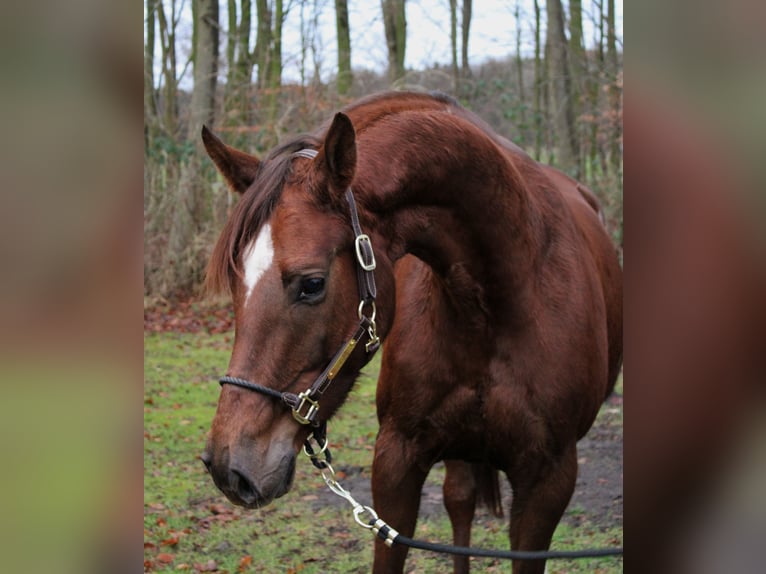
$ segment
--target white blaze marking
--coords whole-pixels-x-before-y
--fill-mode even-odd
[[[244,275],[244,281],[246,289],[245,302],[248,299],[253,289],[264,273],[272,264],[274,253],[270,224],[265,224],[256,239],[250,243],[243,255]]]

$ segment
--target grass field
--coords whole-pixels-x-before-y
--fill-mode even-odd
[[[300,458],[292,491],[262,510],[250,511],[234,506],[216,489],[199,459],[215,409],[220,387],[215,379],[226,369],[231,349],[231,335],[165,333],[145,335],[144,447],[144,566],[146,572],[248,572],[293,574],[332,573],[366,573],[371,571],[373,542],[371,534],[355,524],[348,505],[339,498],[336,504],[325,504],[327,486],[305,456]],[[373,444],[377,428],[374,405],[374,395],[379,356],[359,379],[350,399],[328,428],[335,461],[334,466],[343,485],[343,478],[369,478]],[[553,548],[562,550],[622,545],[622,528],[602,528],[585,520],[576,528],[562,522],[555,534]],[[494,548],[508,548],[506,519],[495,519],[480,510],[474,528],[473,545]],[[613,559],[548,562],[549,573],[622,573],[622,560]],[[451,572],[451,558],[411,550],[405,572],[421,574]],[[416,537],[449,543],[451,534],[446,512],[440,511],[419,520]],[[510,572],[510,563],[475,558],[474,572]],[[428,478],[428,484],[440,485],[444,470],[436,468]],[[365,505],[372,501],[352,492]]]

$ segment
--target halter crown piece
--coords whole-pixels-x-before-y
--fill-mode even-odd
[[[283,392],[237,377],[225,376],[219,379],[221,385],[230,384],[251,390],[280,400],[292,410],[293,416],[299,423],[314,426],[312,433],[319,444],[326,447],[325,432],[325,422],[318,421],[319,400],[338,374],[358,344],[365,339],[365,350],[370,357],[379,349],[380,343],[375,322],[376,312],[375,301],[377,293],[374,275],[376,264],[374,253],[369,236],[362,231],[352,189],[349,187],[344,194],[349,205],[356,258],[357,279],[360,297],[358,309],[359,324],[354,334],[341,348],[323,371],[308,389],[298,394]],[[314,159],[318,152],[311,149],[304,149],[293,153],[293,157]]]

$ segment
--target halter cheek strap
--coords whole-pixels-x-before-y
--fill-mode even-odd
[[[293,417],[301,424],[311,424],[315,429],[313,434],[316,438],[325,424],[318,422],[319,400],[337,376],[359,343],[365,342],[365,351],[370,357],[380,348],[380,340],[377,334],[375,301],[377,293],[374,275],[376,264],[374,253],[370,239],[362,230],[352,189],[349,187],[345,194],[350,209],[351,223],[354,234],[354,246],[356,257],[357,277],[360,299],[358,310],[359,324],[354,334],[338,351],[328,365],[307,390],[298,394],[283,392],[237,377],[225,376],[219,379],[220,385],[229,384],[237,386],[280,400],[292,410]],[[296,157],[314,158],[317,154],[316,150],[305,149],[294,153]]]

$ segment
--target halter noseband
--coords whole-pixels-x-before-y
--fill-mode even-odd
[[[292,410],[293,416],[299,423],[315,427],[314,436],[324,425],[317,420],[319,405],[318,401],[336,377],[358,344],[366,339],[365,350],[371,356],[380,346],[375,320],[376,314],[375,302],[377,291],[373,272],[376,267],[376,261],[369,236],[362,231],[352,190],[349,186],[344,195],[349,205],[352,226],[355,238],[354,243],[357,266],[357,279],[360,297],[358,310],[359,324],[354,334],[341,348],[323,371],[307,390],[297,394],[279,391],[238,377],[225,376],[219,379],[220,385],[231,384],[280,400]],[[313,159],[317,154],[316,150],[305,149],[294,153],[293,156]],[[365,308],[369,308],[369,316],[365,314]]]

